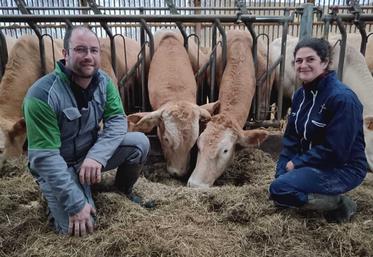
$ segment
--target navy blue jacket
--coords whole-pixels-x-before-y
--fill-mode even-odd
[[[365,145],[363,131],[363,107],[354,92],[337,79],[334,71],[330,72],[309,88],[302,87],[297,90],[293,97],[291,110],[283,140],[283,146],[276,169],[276,177],[286,172],[285,168],[288,161],[292,161],[295,169],[302,167],[311,167],[326,170],[345,167],[358,173],[364,176],[367,170],[367,161],[365,155]]]

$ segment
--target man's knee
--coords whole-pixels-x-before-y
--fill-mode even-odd
[[[147,156],[149,152],[150,147],[150,143],[148,137],[144,134],[140,132],[134,132],[134,136],[136,137],[136,146],[140,149],[142,157],[141,158],[141,163],[145,162]]]
[[[145,134],[140,132],[128,132],[124,140],[122,145],[127,152],[127,160],[128,164],[132,165],[137,164],[141,164],[145,163],[150,148],[150,144],[149,140]]]

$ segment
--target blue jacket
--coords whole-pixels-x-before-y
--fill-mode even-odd
[[[367,170],[367,162],[364,149],[365,145],[363,131],[363,107],[355,93],[338,80],[334,71],[326,75],[317,83],[309,88],[300,87],[293,96],[291,111],[283,140],[283,146],[276,169],[276,177],[286,172],[285,168],[288,161],[292,161],[295,169],[302,167],[311,167],[325,170],[345,167],[358,173],[364,176]]]

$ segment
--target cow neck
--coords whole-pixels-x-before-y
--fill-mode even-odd
[[[88,108],[88,102],[92,100],[93,96],[93,94],[98,85],[98,72],[93,76],[91,81],[87,88],[85,89],[81,87],[76,83],[72,80],[73,73],[70,69],[66,68],[65,64],[65,60],[59,60],[59,65],[61,69],[61,71],[65,74],[69,81],[69,86],[73,94],[78,106],[79,111],[83,108]]]

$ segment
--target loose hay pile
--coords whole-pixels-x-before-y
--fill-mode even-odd
[[[244,150],[239,153],[231,167],[217,182],[217,186],[208,190],[198,190],[185,187],[185,183],[170,178],[165,172],[165,164],[159,163],[146,168],[147,178],[142,177],[136,185],[135,192],[148,200],[154,200],[156,207],[147,209],[133,203],[117,193],[96,193],[95,197],[98,211],[98,228],[96,233],[82,239],[55,235],[47,226],[44,203],[41,198],[36,184],[26,170],[24,160],[6,164],[0,172],[0,256],[80,256],[199,256],[203,257],[220,256],[373,256],[373,176],[369,174],[363,185],[349,195],[358,202],[359,212],[352,223],[341,225],[327,224],[318,213],[305,213],[293,210],[276,210],[268,199],[267,188],[272,178],[275,164],[269,156],[258,150],[251,152]]]

